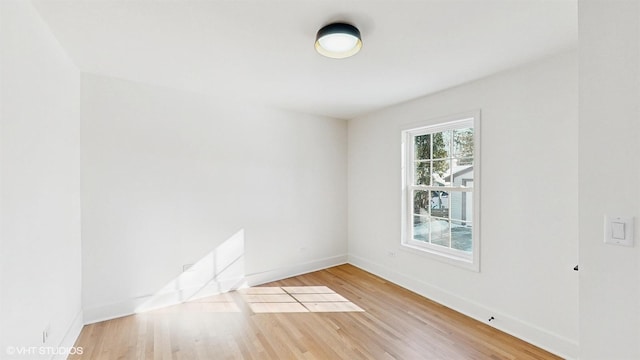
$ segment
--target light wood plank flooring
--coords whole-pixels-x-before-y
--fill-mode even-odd
[[[350,265],[343,265],[240,291],[236,291],[167,308],[84,326],[76,345],[83,348],[83,356],[71,356],[72,359],[350,359],[559,359],[552,354]]]

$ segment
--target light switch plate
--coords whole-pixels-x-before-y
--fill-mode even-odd
[[[627,246],[633,247],[634,243],[634,217],[605,216],[604,233],[604,242],[608,244]]]
[[[611,230],[612,238],[618,240],[625,240],[626,236],[625,229],[626,227],[624,222],[617,221],[613,220],[615,221],[611,221]]]

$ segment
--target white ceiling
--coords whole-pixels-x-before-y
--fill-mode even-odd
[[[524,0],[354,1],[315,0],[279,1],[275,0],[249,1],[138,0],[118,1],[83,0],[67,1],[35,0],[35,5],[62,45],[82,71],[201,93],[223,98],[232,97],[297,111],[341,118],[348,118],[464,83],[574,47],[577,42],[577,0]],[[325,24],[337,20],[351,22],[361,30],[364,45],[362,51],[352,58],[338,60],[325,58],[316,53],[313,46],[316,31]]]

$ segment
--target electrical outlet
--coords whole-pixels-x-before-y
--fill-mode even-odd
[[[391,257],[396,257],[396,252],[394,251],[388,251],[388,256]]]

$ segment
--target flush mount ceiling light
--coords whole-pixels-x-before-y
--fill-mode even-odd
[[[317,33],[315,45],[316,50],[322,55],[327,57],[339,59],[346,58],[354,55],[359,52],[362,46],[362,42],[359,30],[352,25],[344,23],[332,23],[321,28]]]

